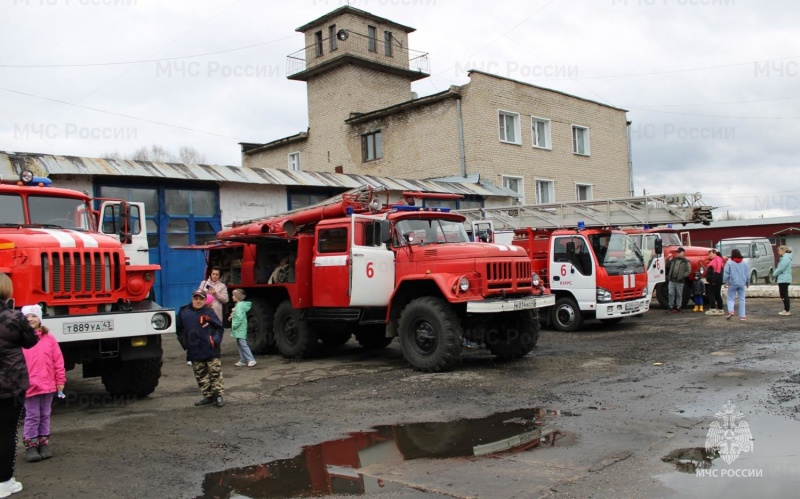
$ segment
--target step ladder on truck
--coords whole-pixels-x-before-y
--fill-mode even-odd
[[[647,251],[643,253],[641,241],[628,233],[635,227],[647,228],[662,224],[708,223],[711,219],[711,207],[700,204],[701,194],[672,194],[601,200],[458,210],[472,226],[473,235],[478,239],[524,247],[531,260],[533,271],[539,274],[557,299],[546,318],[559,331],[576,331],[585,320],[596,319],[606,323],[616,323],[627,317],[642,314],[648,310],[654,289],[665,280],[666,264],[660,240],[656,237],[647,239]]]

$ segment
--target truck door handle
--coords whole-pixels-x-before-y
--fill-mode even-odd
[[[149,249],[137,249],[138,252],[149,252]]]
[[[352,256],[365,256],[364,254],[358,253],[353,253]]]
[[[553,279],[555,281],[560,281],[560,276],[554,276]]]

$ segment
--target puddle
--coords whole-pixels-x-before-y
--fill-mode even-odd
[[[203,498],[246,498],[313,497],[342,494],[358,495],[407,489],[404,485],[362,474],[359,469],[375,464],[397,462],[423,458],[449,458],[487,455],[502,452],[521,451],[540,446],[553,446],[560,435],[549,423],[551,419],[569,414],[554,410],[536,408],[506,412],[479,419],[468,419],[442,423],[416,423],[376,427],[371,431],[351,433],[349,437],[304,447],[301,453],[292,458],[207,474],[203,483]]]
[[[738,436],[738,447],[722,445],[717,451],[706,451],[705,446],[705,437],[697,443],[699,447],[675,450],[661,459],[675,465],[676,471],[657,477],[667,486],[677,492],[677,496],[694,497],[720,497],[731,498],[748,497],[796,497],[800,481],[800,459],[796,448],[800,440],[800,422],[778,416],[745,414],[742,419],[748,424],[746,430],[731,430],[735,442]],[[705,432],[709,431],[716,418],[711,414],[702,426]],[[747,447],[747,441],[753,447],[747,452],[741,450]],[[746,438],[746,431],[750,432],[751,440]]]

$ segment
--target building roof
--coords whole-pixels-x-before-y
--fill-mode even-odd
[[[467,71],[468,76],[475,73],[498,79],[514,82],[522,85],[563,95],[572,98],[588,102],[619,111],[628,112],[628,110],[607,104],[556,90],[513,79],[478,70],[474,69],[471,69]]]
[[[515,191],[488,183],[470,182],[471,178],[461,182],[448,182],[365,175],[294,171],[266,168],[249,168],[227,165],[206,165],[94,158],[27,153],[0,152],[0,177],[17,179],[22,169],[29,169],[39,176],[60,175],[120,176],[208,181],[270,185],[320,187],[351,189],[367,184],[395,191],[407,190],[480,196],[519,197]]]
[[[393,26],[408,33],[416,31],[416,29],[411,27],[405,26],[393,21],[347,5],[345,5],[334,10],[300,27],[296,28],[296,32],[305,32],[317,26],[326,24],[331,19],[339,16],[343,14],[348,13],[369,19],[381,24]]]
[[[282,146],[296,142],[307,140],[309,136],[309,132],[299,132],[298,134],[274,140],[270,142],[261,144],[257,143],[239,143],[242,148],[242,152],[246,154],[250,154],[259,152],[273,148]]]
[[[416,108],[432,104],[447,99],[461,97],[460,87],[451,86],[448,90],[423,97],[403,102],[384,108],[354,115],[345,121],[345,123],[352,125],[410,110]]]

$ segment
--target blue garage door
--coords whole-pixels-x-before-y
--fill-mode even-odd
[[[176,248],[192,244],[201,244],[214,239],[221,226],[218,191],[216,186],[208,188],[166,184],[157,186],[137,185],[116,185],[102,184],[97,186],[98,197],[144,202],[147,216],[146,220],[151,263],[161,265],[161,271],[157,276],[154,288],[156,301],[164,306],[177,308],[189,302],[191,293],[203,279],[206,266],[203,253],[199,251],[183,250]]]

